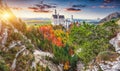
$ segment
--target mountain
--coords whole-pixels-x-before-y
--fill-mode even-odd
[[[48,20],[52,20],[49,18],[21,18],[26,21],[27,20],[41,20],[45,21]]]
[[[104,18],[99,22],[101,23],[106,22],[111,20],[114,19],[120,18],[120,12],[117,12],[113,13]]]

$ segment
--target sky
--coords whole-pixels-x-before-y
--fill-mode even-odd
[[[120,0],[4,0],[2,1],[6,2],[16,16],[22,18],[51,18],[54,13],[55,9],[57,10],[57,14],[64,15],[65,15],[65,18],[70,18],[72,14],[74,18],[79,19],[96,19],[100,18],[101,19],[114,12],[116,12],[120,11]]]

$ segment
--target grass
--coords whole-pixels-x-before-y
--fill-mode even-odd
[[[25,21],[28,27],[29,26],[35,26],[36,27],[46,25],[51,25],[51,20],[28,20],[26,21]]]

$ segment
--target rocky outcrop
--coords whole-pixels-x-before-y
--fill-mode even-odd
[[[45,56],[52,58],[53,58],[54,55],[53,54],[48,52],[44,52],[40,50],[35,50],[34,53],[35,61],[36,65],[38,63],[45,68],[47,67],[52,71],[62,71],[63,70],[61,66],[60,65],[56,65],[50,61],[49,61],[45,59],[47,57]],[[34,65],[34,67],[35,67],[35,66]]]
[[[83,71],[84,69],[84,64],[80,61],[78,61],[77,64],[77,71]]]
[[[100,68],[104,71],[120,71],[120,57],[119,55],[116,59],[115,57],[115,60],[107,61],[103,61],[100,63],[99,64]],[[116,53],[117,53],[120,54],[120,33],[118,33],[116,37],[115,37],[110,40],[110,44],[112,44],[115,49]],[[112,57],[111,59],[113,59]],[[116,54],[116,55],[117,55],[118,54]],[[114,56],[115,56],[115,55],[114,54]]]
[[[118,53],[120,53],[120,33],[118,33],[116,37],[115,37],[110,40],[110,44],[111,44],[115,47],[115,51]]]
[[[120,69],[120,57],[119,57],[115,60],[117,61],[104,61],[104,62],[99,64],[100,68],[104,71],[119,71]]]
[[[98,70],[103,71],[120,71],[120,55],[119,57],[120,51],[120,33],[118,33],[116,37],[112,38],[109,42],[111,43],[109,44],[112,44],[115,49],[115,52],[110,51],[106,51],[100,54],[104,54],[102,55],[99,54],[96,58],[96,60],[97,61],[93,62],[93,65],[89,65],[88,69],[85,71],[100,71]]]

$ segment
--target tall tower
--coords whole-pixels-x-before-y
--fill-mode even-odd
[[[55,15],[57,15],[57,10],[55,8]]]
[[[71,15],[71,20],[73,23],[73,15]]]
[[[73,15],[71,15],[71,23],[73,23],[74,22]]]

